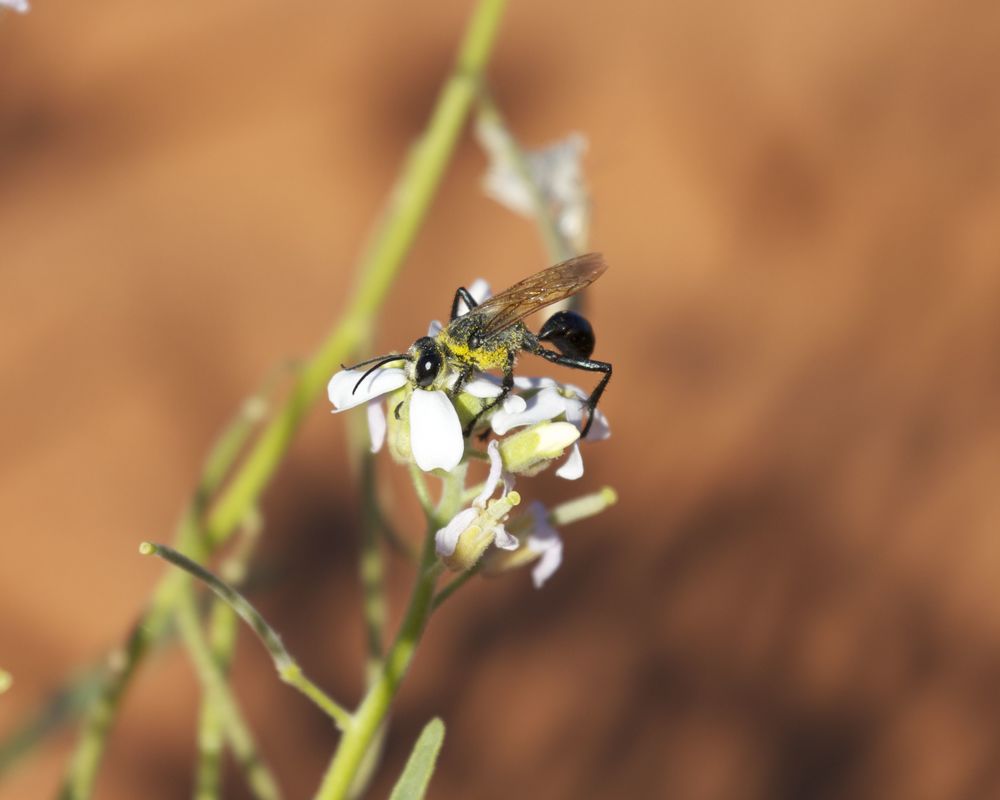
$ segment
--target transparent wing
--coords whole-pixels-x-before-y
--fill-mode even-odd
[[[482,322],[484,339],[497,334],[536,311],[580,291],[598,278],[608,267],[600,253],[589,253],[565,261],[532,275],[480,304],[471,312]]]

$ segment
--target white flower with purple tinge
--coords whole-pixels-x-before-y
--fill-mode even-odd
[[[27,0],[0,0],[0,8],[8,8],[16,12],[24,14],[30,10],[30,6]]]

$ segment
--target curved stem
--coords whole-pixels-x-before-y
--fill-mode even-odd
[[[416,649],[433,609],[434,590],[441,570],[436,557],[434,537],[436,530],[458,511],[466,470],[462,465],[446,476],[441,502],[436,511],[428,515],[428,526],[419,569],[402,625],[383,663],[382,670],[353,716],[353,725],[344,735],[323,779],[315,800],[338,800],[347,796],[369,749],[383,725],[392,700],[412,661]]]
[[[351,714],[327,695],[308,678],[285,647],[279,636],[270,625],[245,597],[202,566],[169,547],[144,541],[140,546],[140,552],[144,555],[156,555],[171,563],[204,582],[217,596],[231,607],[256,633],[270,654],[280,678],[304,694],[333,719],[343,731],[351,725]]]
[[[273,776],[261,758],[249,729],[202,632],[194,593],[192,589],[185,593],[178,605],[176,617],[181,635],[185,642],[204,690],[211,700],[226,737],[245,775],[253,796],[259,800],[279,800],[281,794]]]
[[[309,407],[321,394],[330,375],[366,333],[425,218],[474,99],[480,78],[491,52],[506,0],[480,0],[464,39],[455,68],[437,102],[427,129],[408,159],[391,194],[382,219],[359,264],[360,280],[343,320],[336,325],[313,358],[305,365],[282,409],[260,435],[236,475],[210,513],[203,531],[201,524],[192,525],[194,536],[178,538],[178,547],[203,559],[207,553],[196,545],[206,540],[214,547],[228,538],[255,504],[283,458]],[[150,645],[162,638],[169,613],[184,585],[185,577],[174,572],[163,579],[149,609],[139,621],[126,646],[126,664],[109,681],[87,721],[73,758],[61,797],[81,800],[90,796],[108,732],[116,714],[119,700]]]

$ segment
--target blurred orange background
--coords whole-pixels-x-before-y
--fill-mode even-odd
[[[613,484],[622,498],[610,513],[567,530],[564,568],[537,593],[525,572],[469,585],[435,617],[394,711],[385,760],[370,796],[385,798],[422,724],[440,714],[449,728],[431,798],[980,798],[1000,795],[1000,536],[1000,236],[1000,4],[979,2],[622,2],[511,3],[489,76],[520,140],[534,147],[578,130],[590,140],[586,166],[594,204],[593,242],[612,266],[586,299],[602,357],[616,366],[604,403],[615,436],[589,452],[582,482],[525,484],[553,499]],[[165,567],[136,553],[141,539],[167,540],[215,431],[276,362],[310,353],[342,309],[358,251],[449,67],[470,3],[38,2],[30,15],[0,18],[0,305],[4,430],[1,460],[0,663],[16,680],[0,701],[0,738],[14,729],[72,673],[122,639]],[[363,648],[356,561],[359,502],[346,457],[347,424],[320,402],[265,497],[266,538],[254,566],[267,580],[253,597],[312,676],[348,704],[361,692]],[[468,135],[380,319],[375,353],[406,346],[448,308],[455,287],[482,275],[499,289],[548,263],[534,228],[480,194],[483,155]],[[184,652],[171,647],[148,661],[129,692],[96,788],[98,798],[189,797],[199,690]],[[331,725],[278,679],[261,647],[243,634],[234,679],[251,723],[289,798],[310,796],[337,741]],[[51,797],[76,737],[65,728],[2,780],[0,797]],[[394,619],[407,592],[409,570],[392,566]],[[245,796],[238,774],[228,772],[226,797]],[[400,470],[382,458],[380,472],[396,482]],[[550,371],[525,358],[521,372]]]

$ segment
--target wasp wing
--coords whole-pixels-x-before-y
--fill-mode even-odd
[[[482,323],[482,338],[486,339],[503,331],[534,312],[580,291],[598,278],[608,267],[600,253],[589,253],[565,261],[532,275],[480,304],[471,311]]]

